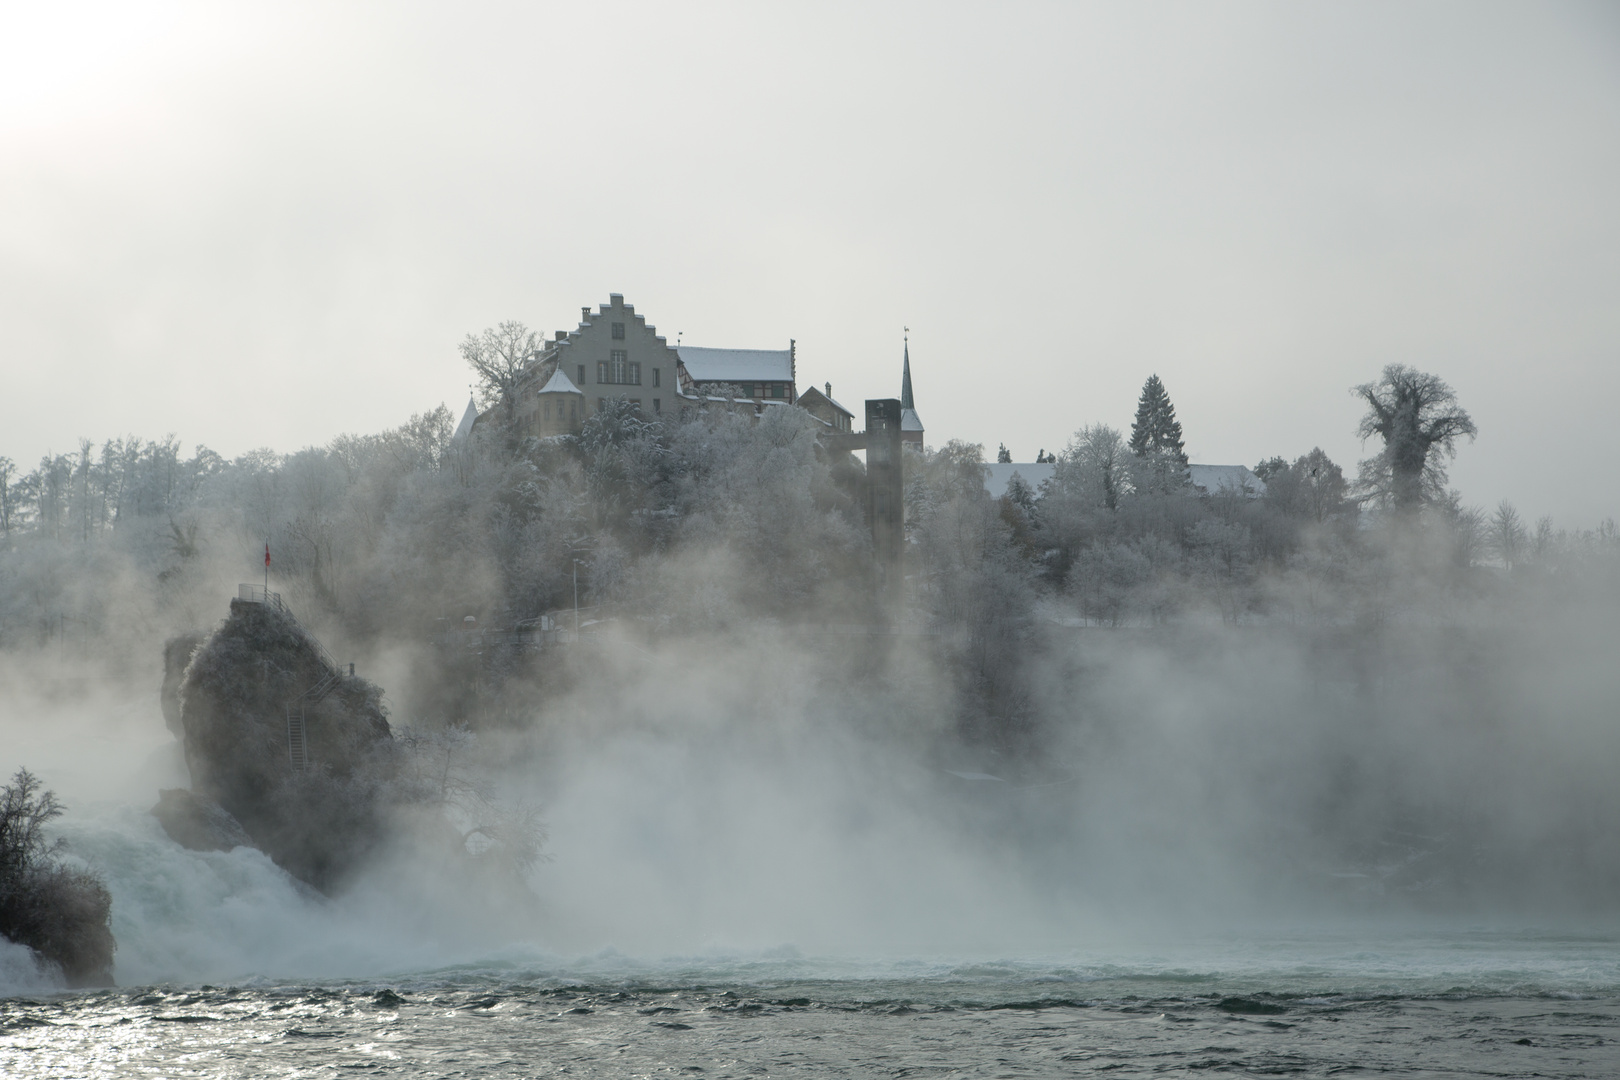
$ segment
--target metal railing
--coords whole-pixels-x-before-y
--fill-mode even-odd
[[[285,605],[279,593],[269,590],[263,585],[243,583],[239,585],[238,600],[254,603],[263,603],[281,612],[291,615],[290,609]]]
[[[244,583],[239,585],[238,600],[247,602],[264,604],[285,615],[295,623],[304,633],[324,666],[334,674],[341,674],[341,668],[313,633],[299,621],[293,611],[286,604],[279,593],[266,589],[263,585]]]

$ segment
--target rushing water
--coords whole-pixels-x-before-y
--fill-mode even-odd
[[[446,1077],[827,1076],[1306,1075],[1620,1077],[1620,935],[1606,931],[1364,926],[1214,936],[1191,928],[1110,940],[1083,923],[1055,936],[1048,927],[1022,940],[1066,940],[1061,948],[1014,947],[999,955],[973,943],[927,949],[748,947],[713,943],[663,949],[623,942],[626,953],[584,942],[497,946],[447,933],[442,920],[411,918],[415,897],[373,892],[334,903],[310,895],[256,851],[189,853],[172,844],[138,804],[88,804],[65,823],[71,850],[105,874],[113,894],[119,989],[66,992],[35,973],[22,950],[0,946],[0,1077],[393,1075]],[[614,919],[636,900],[615,895]],[[669,897],[643,897],[649,916]]]
[[[946,963],[818,961],[790,956],[635,962],[611,955],[570,962],[497,963],[363,981],[279,982],[251,979],[232,985],[169,985],[0,999],[0,1074],[8,1076],[289,1076],[359,1071],[402,1076],[1063,1076],[1107,1071],[1119,1075],[1183,1074],[1612,1077],[1620,1074],[1620,950],[1614,939],[1478,934],[1385,942],[1375,949],[1314,940],[1188,948],[1185,965],[1163,961]]]

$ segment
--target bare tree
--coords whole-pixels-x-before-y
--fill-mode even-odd
[[[1484,512],[1477,507],[1463,507],[1459,494],[1454,490],[1435,500],[1435,504],[1449,532],[1452,562],[1458,567],[1469,568],[1477,563],[1491,543],[1488,533],[1490,525]]]
[[[460,352],[477,377],[480,396],[485,406],[500,404],[505,423],[509,428],[515,419],[517,399],[517,386],[530,366],[543,352],[544,342],[543,335],[530,330],[520,321],[506,321],[493,328],[486,328],[481,335],[470,335],[460,344]]]
[[[1504,569],[1511,571],[1516,563],[1521,560],[1529,539],[1528,533],[1518,512],[1507,500],[1503,500],[1489,520],[1487,542],[1489,550],[1502,562]]]
[[[1289,466],[1281,457],[1262,462],[1267,502],[1294,518],[1322,523],[1345,511],[1348,486],[1339,467],[1318,447]]]
[[[1131,490],[1125,443],[1120,433],[1107,425],[1097,424],[1080,429],[1057,458],[1053,479],[1054,487],[1078,498],[1090,507],[1102,507],[1111,512],[1117,509],[1120,496]]]
[[[15,471],[15,463],[10,459],[0,455],[0,536],[9,537],[11,531],[13,510],[11,491],[11,481]]]
[[[45,826],[64,812],[60,803],[27,769],[18,769],[10,784],[0,788],[0,937],[30,947],[42,957],[59,965],[71,985],[112,985],[112,956],[116,946],[109,927],[111,898],[104,884],[92,873],[61,864],[59,858],[64,842],[46,840]]]
[[[1354,387],[1352,393],[1366,401],[1369,407],[1356,432],[1363,441],[1376,435],[1385,443],[1381,454],[1361,462],[1361,486],[1365,494],[1385,501],[1398,513],[1408,514],[1443,496],[1446,475],[1441,456],[1455,456],[1455,442],[1461,435],[1473,439],[1478,432],[1467,412],[1457,405],[1455,391],[1439,377],[1399,364],[1386,365],[1379,381]]]

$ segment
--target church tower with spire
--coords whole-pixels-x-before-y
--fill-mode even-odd
[[[909,330],[905,337],[901,397],[901,441],[922,445],[924,441],[924,428],[915,408],[909,358]]]

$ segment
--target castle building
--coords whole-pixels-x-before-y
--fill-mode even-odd
[[[796,349],[792,341],[787,350],[747,350],[673,346],[617,292],[595,311],[582,306],[580,323],[572,330],[558,330],[533,359],[516,389],[515,413],[522,432],[539,437],[577,433],[585,420],[612,399],[623,399],[645,414],[656,417],[707,401],[722,402],[752,401],[757,408],[796,403]],[[488,419],[488,410],[477,419]]]
[[[585,395],[568,376],[562,364],[557,364],[547,382],[533,393],[535,407],[530,410],[531,433],[541,437],[575,433],[583,421],[586,407]]]
[[[817,418],[834,432],[847,435],[853,431],[854,414],[847,408],[832,397],[832,387],[830,382],[825,384],[825,392],[812,387],[799,396],[797,404]]]
[[[855,437],[856,414],[832,397],[832,388],[798,391],[795,341],[785,350],[736,349],[673,345],[615,292],[595,310],[582,306],[580,322],[573,330],[559,330],[530,361],[515,389],[514,413],[521,433],[543,438],[577,433],[586,420],[611,400],[623,400],[653,419],[708,402],[733,407],[740,403],[751,404],[756,415],[771,406],[799,405],[837,434]],[[897,417],[885,417],[886,423],[897,423],[902,441],[922,445],[926,433],[915,406],[907,336],[903,349],[901,390]],[[471,404],[455,434],[458,440],[468,437],[476,424],[487,422],[493,410],[478,413]]]
[[[677,346],[675,350],[682,374],[682,389],[696,396],[734,396],[788,404],[796,403],[796,344],[790,341],[789,350],[742,350]]]

